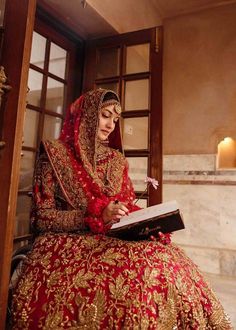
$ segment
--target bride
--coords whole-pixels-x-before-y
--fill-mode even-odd
[[[169,241],[167,236],[163,235],[158,240],[126,241],[105,236],[114,221],[122,220],[122,216],[137,209],[133,202],[135,198],[133,187],[128,175],[127,159],[117,150],[122,146],[119,131],[119,121],[121,109],[118,97],[114,92],[98,89],[84,94],[70,106],[59,140],[44,141],[41,146],[35,172],[32,214],[32,226],[35,236],[33,247],[29,254],[21,276],[15,288],[12,308],[14,329],[72,329],[156,329],[160,330],[183,329],[191,329],[202,330],[209,329],[228,330],[233,329],[220,303],[196,266],[179,247]],[[105,143],[109,136],[109,144]]]

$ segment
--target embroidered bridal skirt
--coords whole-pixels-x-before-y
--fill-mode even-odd
[[[64,329],[156,329],[160,330],[185,329],[196,329],[200,330],[211,329],[227,330],[233,329],[228,320],[221,305],[197,268],[181,249],[174,244],[164,245],[158,242],[149,241],[135,242],[128,242],[104,236],[68,234],[52,234],[48,233],[37,238],[25,264],[23,272],[15,290],[12,306],[14,329],[51,329],[55,330]]]

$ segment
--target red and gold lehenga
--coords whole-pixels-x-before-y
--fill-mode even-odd
[[[124,241],[106,236],[106,228],[101,217],[102,210],[109,202],[117,199],[127,204],[130,211],[134,210],[134,193],[127,169],[127,162],[120,152],[107,146],[101,145],[96,137],[99,111],[106,91],[101,89],[87,93],[71,105],[59,140],[47,141],[42,144],[36,167],[34,189],[34,204],[32,212],[32,226],[37,233],[32,250],[28,256],[24,269],[15,289],[12,309],[14,329],[49,329],[53,330],[66,329],[156,329],[160,330],[183,329],[233,329],[220,303],[203,278],[195,264],[174,244],[164,244],[160,241]],[[116,148],[120,144],[117,126],[111,139]]]

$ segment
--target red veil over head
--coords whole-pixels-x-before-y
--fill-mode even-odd
[[[106,184],[99,178],[96,167],[96,162],[98,154],[102,151],[106,152],[101,146],[101,141],[98,140],[97,135],[99,115],[101,109],[104,101],[113,100],[115,105],[119,99],[115,92],[99,88],[99,89],[87,92],[74,102],[68,109],[59,140],[74,157],[70,156],[70,163],[75,173],[77,171],[76,167],[80,166],[81,171],[85,171],[92,179],[94,184],[98,185],[102,191],[109,195],[113,195],[120,191],[123,179],[122,177],[126,163],[125,159],[122,155],[114,154],[110,157],[109,164],[108,177],[109,184]],[[119,121],[118,121],[113,132],[109,136],[109,147],[122,151],[121,135],[120,130]],[[58,161],[57,164],[53,167],[58,167]]]
[[[84,94],[71,105],[68,110],[61,134],[58,140],[48,141],[44,141],[42,151],[46,151],[47,155],[62,191],[68,203],[75,209],[83,209],[86,214],[84,221],[91,227],[91,223],[95,224],[99,223],[102,227],[98,230],[104,230],[103,221],[101,217],[102,211],[109,202],[117,199],[126,203],[131,203],[134,197],[132,187],[128,175],[128,169],[127,162],[124,156],[115,149],[121,149],[121,137],[119,123],[116,123],[114,131],[110,135],[108,148],[99,141],[97,135],[99,119],[99,114],[103,104],[114,104],[117,112],[119,110],[119,98],[113,91],[101,89],[97,89]],[[40,187],[40,182],[35,189],[35,197]]]
[[[123,191],[123,176],[127,167],[127,163],[123,155],[115,149],[122,150],[121,145],[121,137],[119,123],[116,123],[115,128],[109,138],[110,141],[108,146],[113,148],[107,148],[101,144],[97,137],[98,124],[99,120],[99,113],[104,101],[113,104],[112,99],[119,110],[119,98],[113,91],[101,89],[97,89],[86,93],[76,100],[68,109],[59,140],[44,141],[42,151],[45,150],[55,173],[62,190],[68,202],[75,208],[80,207],[81,201],[83,205],[91,204],[91,200],[95,200],[102,199],[106,200],[108,196],[115,196]],[[98,166],[104,168],[105,179],[99,176],[100,172],[96,171]],[[97,163],[102,159],[102,165]]]
[[[109,96],[109,99],[114,99],[116,103],[119,99],[115,92],[99,88],[88,92],[83,95],[70,106],[68,110],[59,140],[65,143],[75,153],[75,157],[83,164],[84,168],[93,178],[97,178],[96,169],[96,159],[99,145],[100,143],[97,138],[97,134],[99,117],[99,113],[103,104],[103,100]],[[119,122],[117,122],[114,130],[109,137],[109,146],[115,149],[122,151],[121,135],[120,130]]]
[[[119,102],[119,97],[115,92],[99,88],[99,89],[90,91],[86,93],[79,98],[69,107],[63,126],[61,134],[59,139],[74,149],[75,154],[84,162],[86,167],[90,164],[93,168],[96,155],[96,150],[98,145],[97,136],[98,123],[99,113],[104,99],[106,98],[113,99]],[[122,142],[119,122],[117,122],[114,131],[110,134],[108,146],[114,149],[116,149],[122,152]]]

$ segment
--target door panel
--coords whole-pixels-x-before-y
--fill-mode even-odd
[[[143,72],[148,72],[150,68],[150,46],[149,42],[144,44],[140,44],[126,47],[126,55],[125,70],[125,74],[131,74]]]
[[[137,117],[133,118],[123,118],[122,123],[122,129],[123,137],[122,135],[123,144],[123,148],[126,150],[139,150],[139,149],[143,150],[143,149],[147,150],[148,148],[149,141],[148,136],[149,125],[148,121],[148,117]]]
[[[30,210],[28,206],[31,198],[33,172],[37,149],[41,140],[50,139],[55,139],[59,137],[66,108],[73,99],[73,91],[76,81],[80,80],[80,68],[83,62],[81,55],[77,58],[77,51],[81,46],[80,42],[71,40],[63,34],[58,32],[50,23],[45,21],[37,12],[33,34],[32,49],[30,59],[30,65],[28,81],[29,93],[28,91],[23,136],[23,141],[21,157],[21,168],[19,185],[18,190],[18,200],[23,201],[17,204],[16,217],[16,227],[21,229],[24,235],[19,236],[19,231],[15,231],[14,242],[14,249],[20,244],[24,245],[30,237],[29,227],[26,221],[30,222]],[[24,222],[22,219],[23,215],[27,218]],[[74,80],[75,72],[78,74]]]
[[[120,61],[120,48],[118,47],[114,47],[109,48],[102,48],[97,51],[97,62],[96,79],[101,79],[109,77],[117,76],[119,75]]]
[[[125,154],[130,164],[130,175],[133,180],[134,185],[137,196],[142,196],[142,205],[152,205],[162,202],[162,28],[155,28],[119,35],[97,40],[88,41],[85,57],[86,61],[83,86],[84,91],[97,87],[111,89],[118,93],[120,97],[123,111],[122,116],[122,130]],[[146,187],[144,180],[146,176],[155,177],[159,182],[159,186],[157,190],[150,188],[147,193],[141,194]]]
[[[128,80],[124,82],[124,106],[123,110],[126,111],[148,110],[149,110],[149,76],[148,78],[135,80]]]
[[[11,91],[7,94],[1,107],[0,130],[0,140],[5,141],[5,147],[0,150],[0,187],[1,191],[0,208],[0,306],[0,329],[4,329],[8,291],[9,275],[13,240],[15,216],[20,165],[20,158],[22,142],[23,122],[26,103],[27,81],[29,65],[31,43],[34,21],[36,5],[36,0],[6,0],[6,4],[4,18],[4,23],[2,33],[2,43],[0,64],[4,67],[9,84],[12,86]],[[16,36],[16,25],[17,27],[17,39]]]

